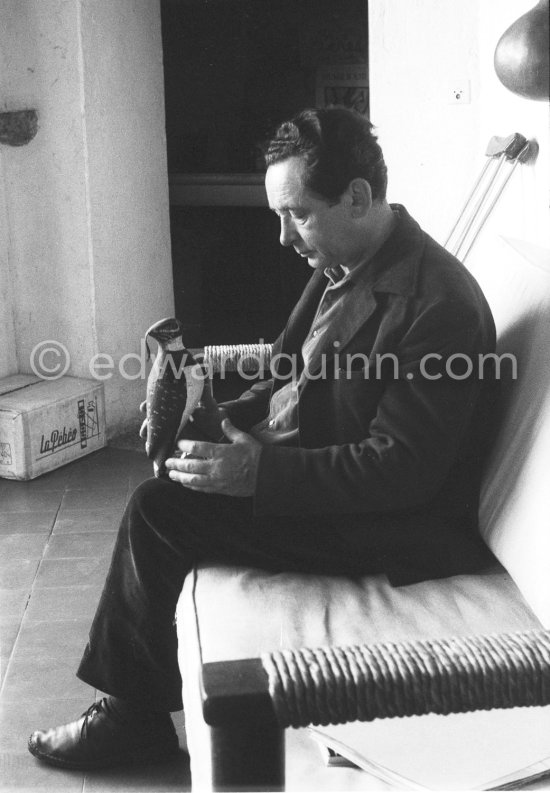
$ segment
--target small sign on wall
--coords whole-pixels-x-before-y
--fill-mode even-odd
[[[338,105],[353,109],[362,114],[367,114],[369,107],[369,95],[368,72],[367,64],[344,64],[340,65],[326,65],[318,67],[316,78],[316,106],[325,107],[332,105]]]

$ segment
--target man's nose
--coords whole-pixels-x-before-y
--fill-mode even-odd
[[[290,246],[298,237],[293,219],[288,216],[282,216],[280,219],[281,224],[280,239],[280,244],[286,247]]]

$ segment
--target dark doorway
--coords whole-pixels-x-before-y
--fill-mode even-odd
[[[272,341],[284,326],[285,320],[312,271],[293,251],[283,250],[278,241],[278,220],[264,205],[261,145],[278,122],[309,105],[346,104],[368,114],[367,1],[361,0],[162,0],[162,24],[164,55],[168,165],[171,185],[171,225],[176,313],[186,328],[186,343],[191,346]]]

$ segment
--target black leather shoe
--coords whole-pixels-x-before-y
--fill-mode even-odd
[[[57,767],[79,770],[90,770],[128,764],[161,762],[178,753],[179,749],[178,738],[169,713],[121,713],[105,698],[93,705],[76,721],[50,730],[34,732],[30,737],[28,745],[29,751],[37,758]]]

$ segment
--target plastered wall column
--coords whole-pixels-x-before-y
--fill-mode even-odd
[[[3,67],[1,76],[0,95],[4,111],[36,108],[39,118],[39,133],[29,144],[17,147],[0,147],[3,167],[7,243],[6,247],[14,332],[13,339],[2,339],[2,344],[13,344],[19,372],[30,372],[31,351],[42,341],[55,338],[67,346],[72,360],[71,373],[82,375],[85,371],[84,361],[95,351],[89,269],[90,261],[87,239],[86,178],[84,164],[84,140],[80,96],[82,76],[78,60],[78,24],[76,3],[32,0],[6,0],[1,7],[0,39]]]
[[[151,322],[174,311],[170,253],[159,0],[6,0],[1,8],[0,41],[4,69],[0,79],[1,101],[7,111],[31,106],[39,112],[39,133],[27,146],[2,150],[8,242],[0,250],[7,250],[13,311],[14,338],[18,371],[30,371],[32,352],[43,340],[57,340],[67,348],[70,358],[69,374],[90,378],[90,363],[101,353],[100,363],[112,362],[112,366],[92,370],[105,379],[109,435],[138,422],[137,405],[144,392],[144,379],[134,377],[139,367],[126,366],[126,376],[120,373],[120,362],[126,354],[140,354],[140,337]],[[2,322],[0,333],[9,334]]]
[[[15,335],[13,321],[13,305],[11,285],[11,278],[9,268],[9,239],[7,209],[5,198],[5,180],[3,170],[3,162],[0,154],[0,343],[0,379],[17,371],[17,364],[15,348]]]
[[[89,232],[93,255],[93,279],[96,338],[99,352],[108,354],[115,362],[113,377],[104,381],[113,423],[119,426],[136,421],[138,402],[144,398],[145,384],[139,364],[123,356],[141,354],[140,340],[148,327],[156,320],[174,314],[169,222],[168,178],[167,173],[160,9],[158,0],[88,0],[81,5],[82,57],[88,169]]]

